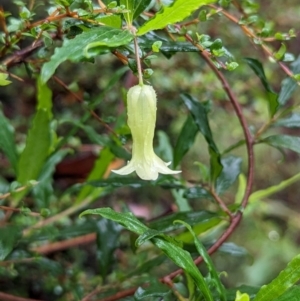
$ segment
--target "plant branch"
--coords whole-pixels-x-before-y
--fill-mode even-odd
[[[20,297],[13,295],[1,292],[0,293],[0,300],[5,301],[43,301],[41,300],[33,299]]]

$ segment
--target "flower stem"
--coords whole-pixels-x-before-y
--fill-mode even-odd
[[[135,37],[134,40],[135,53],[136,57],[138,73],[139,81],[139,85],[143,86],[143,79],[142,72],[141,61],[139,55],[139,48],[137,40],[137,37]]]

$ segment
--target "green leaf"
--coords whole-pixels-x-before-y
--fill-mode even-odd
[[[262,286],[253,301],[273,301],[277,298],[281,296],[286,291],[296,282],[300,279],[300,255],[298,255],[292,259],[284,270],[280,272],[280,273],[272,282],[267,285]]]
[[[122,227],[118,224],[110,220],[106,219],[102,219],[97,222],[97,226],[96,231],[97,237],[96,241],[97,245],[97,252],[96,250],[97,261],[99,265],[99,269],[102,276],[104,280],[115,260],[115,256],[114,252],[119,244],[119,238]]]
[[[282,81],[281,88],[278,99],[280,106],[283,106],[289,99],[292,95],[297,86],[297,81],[296,83],[295,79],[288,77]],[[296,74],[300,73],[300,56],[299,56],[296,61],[294,61],[291,65],[291,69],[294,74]]]
[[[49,120],[49,114],[47,110],[43,109],[37,111],[33,121],[32,126],[29,131],[26,141],[26,145],[21,155],[19,162],[19,172],[18,176],[17,181],[22,184],[26,184],[27,181],[34,179],[36,180],[46,159],[48,155],[48,151],[51,143],[50,135]]]
[[[17,242],[21,237],[22,235],[21,230],[19,227],[13,226],[8,226],[4,227],[1,227],[0,244],[0,261],[2,261],[10,254]]]
[[[49,119],[52,119],[52,91],[47,85],[47,84],[42,82],[41,77],[38,77],[37,82],[37,96],[38,104],[37,108],[38,110],[43,109],[47,110],[47,111],[49,115]]]
[[[133,11],[133,20],[137,18],[149,5],[151,2],[151,0],[134,0]]]
[[[197,132],[198,132],[198,128],[193,118],[189,115],[186,120],[178,137],[175,148],[174,149],[174,161],[173,165],[175,169],[180,162],[183,157],[191,147],[193,145]]]
[[[272,301],[300,301],[300,286],[298,285],[299,286],[294,286],[286,291],[284,294],[277,298]]]
[[[241,169],[242,159],[238,157],[233,156],[229,156],[229,157],[222,159],[221,161],[223,168],[221,173],[217,179],[216,184],[216,191],[218,194],[222,194],[224,192],[235,182],[241,171]]]
[[[18,157],[15,140],[14,135],[14,129],[7,118],[3,115],[2,111],[0,109],[0,130],[1,128],[0,135],[0,148],[4,153],[7,157],[11,164],[15,172],[16,174],[17,172],[17,167]]]
[[[210,161],[210,167],[211,181],[214,182],[220,174],[222,170],[221,158],[220,153],[213,139],[212,133],[209,125],[206,108],[198,101],[191,96],[187,94],[181,94],[181,97],[189,110],[194,120],[197,125],[199,130],[203,135],[207,142],[209,147]]]
[[[282,190],[296,182],[300,180],[300,173],[298,173],[290,178],[283,181],[276,185],[268,187],[268,188],[261,190],[256,191],[250,195],[249,202],[254,202],[260,200],[262,200],[268,197],[273,194]]]
[[[148,227],[147,227],[142,223],[130,212],[122,213],[116,212],[110,208],[98,208],[96,209],[90,209],[86,210],[80,214],[80,218],[81,217],[87,214],[91,214],[100,215],[105,218],[112,220],[122,225],[127,229],[131,231],[140,235],[144,233],[144,232],[148,230]]]
[[[190,225],[192,226],[205,223],[217,217],[217,214],[201,210],[203,211],[182,212],[178,212],[159,219],[150,223],[149,226],[150,227],[159,231],[164,232],[171,231],[184,227],[182,226],[173,222],[176,220],[180,220],[184,221]]]
[[[264,87],[267,92],[269,103],[269,108],[271,117],[273,117],[279,107],[278,96],[274,91],[269,83],[267,79],[264,71],[263,66],[258,60],[250,58],[246,58],[244,59],[255,73],[260,79]]]
[[[153,239],[155,245],[160,249],[178,266],[184,270],[192,277],[196,285],[204,296],[205,300],[209,301],[213,301],[213,298],[207,284],[205,280],[198,269],[194,263],[190,253],[186,251],[174,244],[168,241],[158,238]]]
[[[8,80],[7,81],[8,74],[7,74],[0,72],[0,86],[5,86],[10,84],[12,82]]]
[[[146,287],[138,287],[134,295],[135,300],[143,300],[144,298],[148,298],[147,300],[152,300],[154,299],[148,299],[150,298],[158,298],[161,300],[166,300],[164,299],[169,293],[170,295],[171,290],[168,286],[164,285],[161,283],[157,281],[151,281],[150,285]]]
[[[190,253],[184,250],[174,243],[164,239],[155,237],[152,240],[156,246],[160,249],[177,265],[181,268],[185,270],[193,279],[198,287],[201,291],[207,301],[214,301],[211,294],[203,277],[194,263]],[[129,230],[140,235],[141,235],[150,229],[142,223],[131,213],[120,213],[116,212],[109,208],[99,208],[97,209],[90,209],[85,211],[81,213],[80,217],[87,214],[96,214],[119,223]]]
[[[126,278],[130,278],[135,275],[140,275],[144,273],[149,273],[151,269],[161,265],[166,259],[166,256],[164,255],[160,255],[156,257],[145,262],[144,262],[133,271],[126,275]]]
[[[204,246],[203,245],[195,234],[193,230],[189,224],[180,220],[177,220],[173,222],[175,223],[179,223],[184,225],[192,235],[194,243],[199,254],[203,259],[208,269],[212,280],[215,285],[220,297],[220,301],[226,301],[226,298],[225,289],[219,278],[218,274],[212,261]]]
[[[224,254],[228,254],[233,257],[244,257],[249,256],[249,252],[244,248],[235,244],[235,243],[230,242],[226,242],[222,244],[222,245],[218,250],[218,252],[220,252]]]
[[[179,241],[170,236],[166,235],[163,233],[154,229],[149,229],[146,231],[138,237],[135,243],[136,247],[137,247],[143,244],[147,241],[152,239],[155,237],[159,237],[163,238],[163,239],[181,247],[184,245]]]
[[[300,114],[294,113],[293,112],[290,116],[284,119],[281,119],[277,121],[274,125],[279,126],[281,126],[289,128],[299,128],[300,126]]]
[[[45,109],[41,109],[37,111],[37,112],[33,120],[32,126],[29,130],[26,141],[26,145],[20,157],[18,168],[18,174],[17,181],[23,185],[24,185],[30,180],[37,180],[38,177],[48,156],[51,143],[49,112]],[[15,195],[15,206],[22,197],[26,194],[28,190],[25,190],[16,194]]]
[[[58,163],[62,161],[62,159],[71,151],[68,149],[61,149],[48,158],[43,167],[38,178],[38,180],[39,184],[33,187],[32,192],[33,190],[33,194],[35,197],[36,203],[39,208],[44,208],[42,207],[48,208],[50,205],[50,200],[53,195],[53,186],[52,188],[53,175],[55,171],[55,168]]]
[[[41,75],[42,82],[47,82],[54,73],[57,67],[64,61],[69,60],[75,62],[79,61],[84,58],[88,50],[94,47],[99,47],[103,49],[107,48],[116,47],[129,43],[133,39],[133,35],[127,30],[122,30],[110,27],[104,26],[93,28],[78,35],[74,38],[69,40],[65,39],[62,47],[56,49],[49,62],[45,63],[42,68]]]
[[[186,197],[188,199],[197,199],[195,198],[204,199],[213,199],[213,198],[209,191],[208,192],[205,188],[199,187],[190,187],[185,190],[184,197]]]
[[[171,6],[166,7],[162,7],[162,9],[152,18],[139,28],[138,35],[142,35],[152,30],[162,29],[163,28],[170,24],[173,24],[181,21],[187,17],[190,16],[193,11],[201,7],[201,6],[209,4],[215,2],[214,0],[175,0]]]
[[[93,168],[88,177],[86,180],[87,182],[103,178],[104,175],[111,161],[113,160],[114,156],[107,147],[101,150],[101,151],[98,158],[95,163]],[[83,186],[78,195],[76,199],[75,204],[81,203],[85,198],[89,197],[93,199],[98,198],[102,191],[102,187]]]
[[[98,16],[95,20],[104,24],[110,27],[117,28],[119,28],[119,30],[122,26],[122,22],[121,15],[100,15],[102,16]]]
[[[124,5],[126,7],[124,8],[130,11],[126,13],[124,13],[124,17],[128,25],[131,25],[133,20],[137,18],[148,6],[151,2],[151,0],[120,0],[120,5]]]
[[[286,135],[273,135],[271,136],[270,136],[261,140],[261,142],[266,143],[274,147],[279,148],[287,148],[298,153],[300,153],[300,138],[298,137]]]

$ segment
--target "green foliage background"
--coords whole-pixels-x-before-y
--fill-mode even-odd
[[[148,1],[102,1],[110,9],[109,14],[92,12],[101,9],[97,1],[36,1],[1,2],[0,87],[1,110],[0,115],[0,192],[0,299],[9,295],[42,300],[103,300],[107,297],[118,300],[117,293],[129,291],[126,299],[169,300],[235,300],[237,288],[254,300],[299,300],[299,286],[293,286],[300,278],[299,249],[299,178],[300,128],[298,87],[300,70],[299,45],[299,22],[300,8],[297,0],[281,1],[185,1],[177,0],[173,5],[159,12],[152,21],[145,22],[149,16],[139,15],[151,4],[151,14],[159,10],[161,4]],[[156,181],[146,182],[133,176],[117,177],[108,171],[120,167],[131,158],[131,136],[126,121],[126,91],[137,82],[137,68],[133,45],[133,34],[124,28],[125,24],[137,26],[138,43],[142,51],[145,82],[150,83],[157,90],[158,103],[155,151],[165,162],[172,161],[173,167],[182,170],[180,177],[162,176]],[[246,185],[248,160],[243,131],[226,93],[212,68],[199,53],[197,43],[205,50],[227,80],[240,105],[252,136],[256,134],[253,191],[246,208],[240,207]],[[243,211],[243,219],[227,241],[209,258],[205,250],[213,246],[228,226],[229,218],[217,201],[216,195],[222,198],[229,211],[236,216]],[[64,18],[31,26],[56,9],[58,14],[70,14]],[[180,267],[186,271],[169,282],[165,277]],[[191,261],[200,255],[207,259],[200,266],[201,274]],[[237,18],[239,24],[226,19],[226,13]],[[249,37],[247,30],[253,31],[259,39]],[[256,294],[260,287],[270,282],[268,286]],[[172,223],[179,219],[187,224]],[[221,11],[207,5],[218,5]],[[185,38],[191,36],[194,45]],[[76,11],[76,19],[70,16]],[[189,22],[196,19],[201,23]],[[282,63],[287,69],[279,68]]]

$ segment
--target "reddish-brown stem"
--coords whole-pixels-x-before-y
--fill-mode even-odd
[[[0,206],[0,210],[7,211],[15,212],[20,213],[24,212],[23,211],[23,210],[19,208],[15,208],[4,206]],[[34,212],[29,212],[28,215],[33,216],[40,216],[40,213]]]
[[[3,301],[43,301],[41,300],[33,299],[20,297],[13,295],[1,292],[0,293],[0,300]]]
[[[210,192],[212,196],[213,196],[215,200],[223,211],[229,216],[229,217],[231,221],[234,216],[234,214],[232,213],[224,202],[215,191],[214,189],[210,189]]]
[[[62,241],[51,243],[37,247],[31,249],[31,251],[33,251],[40,254],[46,255],[55,252],[67,249],[76,246],[81,245],[85,245],[92,242],[96,240],[96,233],[90,233],[88,234],[69,239]]]
[[[124,298],[128,296],[132,296],[135,292],[137,288],[135,287],[133,288],[132,288],[125,290],[119,292],[111,296],[98,300],[96,301],[113,301],[118,300]]]
[[[200,53],[200,54],[210,67],[217,77],[222,84],[223,88],[229,99],[234,109],[242,127],[244,133],[246,144],[248,156],[248,167],[247,180],[247,184],[244,196],[241,204],[242,208],[246,207],[251,191],[253,183],[254,173],[254,159],[253,142],[253,138],[249,130],[246,120],[244,116],[240,105],[236,97],[233,93],[230,87],[228,82],[225,77],[218,69],[211,60],[209,56],[204,52]]]

